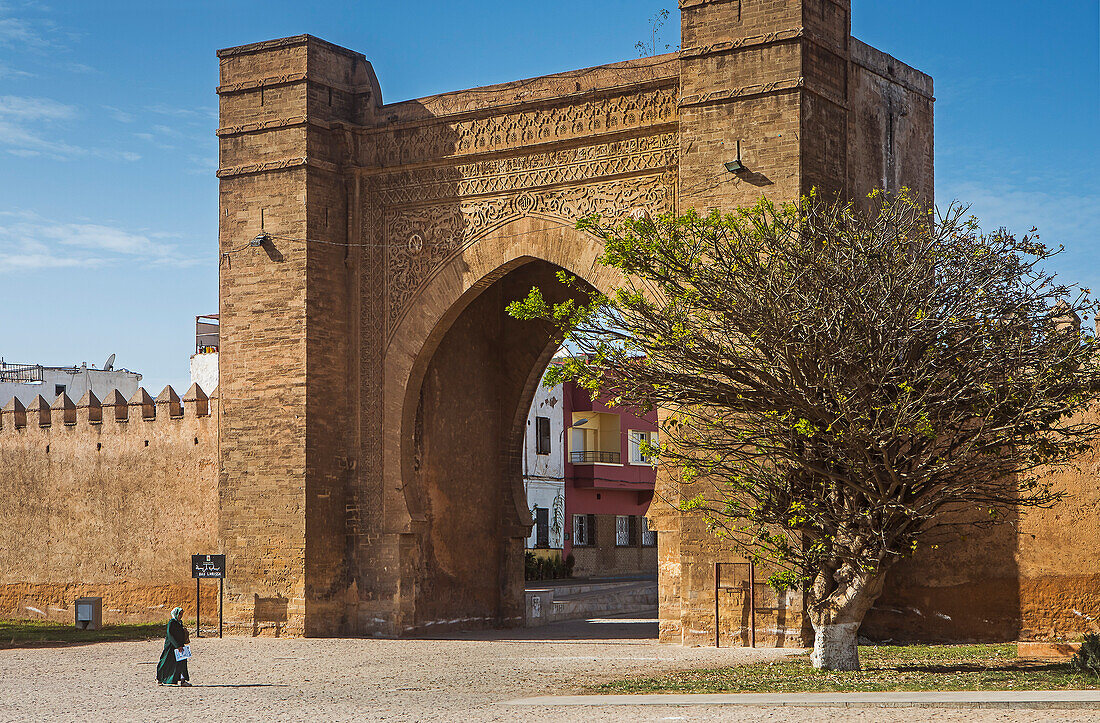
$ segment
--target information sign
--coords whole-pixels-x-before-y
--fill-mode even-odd
[[[193,578],[224,578],[226,566],[225,555],[192,555],[192,568]]]

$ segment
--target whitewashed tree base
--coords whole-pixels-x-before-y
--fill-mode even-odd
[[[857,642],[857,636],[860,623],[850,622],[819,626],[815,625],[815,637],[814,648],[811,654],[811,661],[815,668],[826,670],[860,670]]]

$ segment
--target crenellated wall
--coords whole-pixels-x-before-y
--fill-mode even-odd
[[[682,51],[388,104],[365,55],[304,35],[220,50],[219,369],[222,406],[203,414],[167,389],[155,401],[142,389],[134,398],[12,405],[0,418],[0,515],[1,615],[33,608],[60,615],[79,592],[105,593],[107,619],[140,619],[190,595],[187,555],[198,551],[227,554],[226,630],[241,633],[399,635],[457,627],[519,624],[523,615],[523,544],[532,522],[522,494],[522,436],[534,389],[556,346],[549,327],[517,322],[503,308],[538,284],[553,301],[576,293],[553,274],[562,269],[607,293],[622,279],[598,263],[599,239],[575,228],[577,219],[741,206],[761,198],[792,199],[810,190],[861,195],[881,176],[931,191],[931,86],[927,77],[851,39],[849,0],[681,0]],[[662,639],[703,641],[716,598],[710,576],[721,551],[698,522],[650,511],[659,539]],[[771,624],[779,643],[798,627],[797,600],[784,601]],[[740,148],[744,169],[728,171]]]
[[[76,404],[64,393],[51,404],[39,395],[27,408],[13,398],[0,412],[0,618],[48,619],[72,622],[74,600],[81,596],[102,596],[104,623],[166,620],[169,609],[180,604],[193,616],[195,589],[190,573],[190,554],[219,553],[217,480],[218,402],[216,393],[210,397],[195,384],[182,397],[168,386],[155,399],[142,387],[128,400],[116,390],[101,401],[89,392]],[[213,614],[216,610],[216,584],[203,585],[203,608]]]

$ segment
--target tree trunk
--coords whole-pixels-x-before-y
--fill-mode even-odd
[[[837,584],[834,590],[823,599],[814,602],[809,608],[809,617],[815,632],[814,648],[811,654],[811,662],[817,670],[860,670],[857,641],[859,629],[864,617],[881,593],[885,577],[884,569],[876,574],[855,573],[843,566],[831,576]]]
[[[858,652],[857,638],[860,622],[820,624],[811,619],[815,632],[814,647],[810,657],[814,668],[825,670],[861,670]]]

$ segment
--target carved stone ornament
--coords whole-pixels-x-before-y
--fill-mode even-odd
[[[493,230],[519,218],[530,216],[555,220],[570,228],[582,217],[597,213],[610,221],[617,221],[644,210],[654,214],[670,211],[674,208],[675,188],[675,172],[667,171],[663,173],[601,181],[568,187],[531,190],[504,196],[458,200],[443,204],[384,210],[383,231],[386,242],[386,276],[388,280],[386,329],[388,338],[425,283],[453,256]]]
[[[679,142],[678,136],[672,132],[657,134],[540,153],[448,166],[398,171],[378,176],[374,179],[378,201],[384,206],[429,202],[440,199],[498,194],[510,191],[557,184],[585,182],[602,177],[648,171],[662,171],[676,166]]]
[[[642,91],[634,90],[606,98],[498,114],[488,117],[446,122],[423,123],[367,134],[373,137],[364,144],[370,154],[361,159],[365,167],[391,167],[458,156],[475,154],[547,143],[676,122],[678,117],[677,100],[678,86],[667,86]]]

